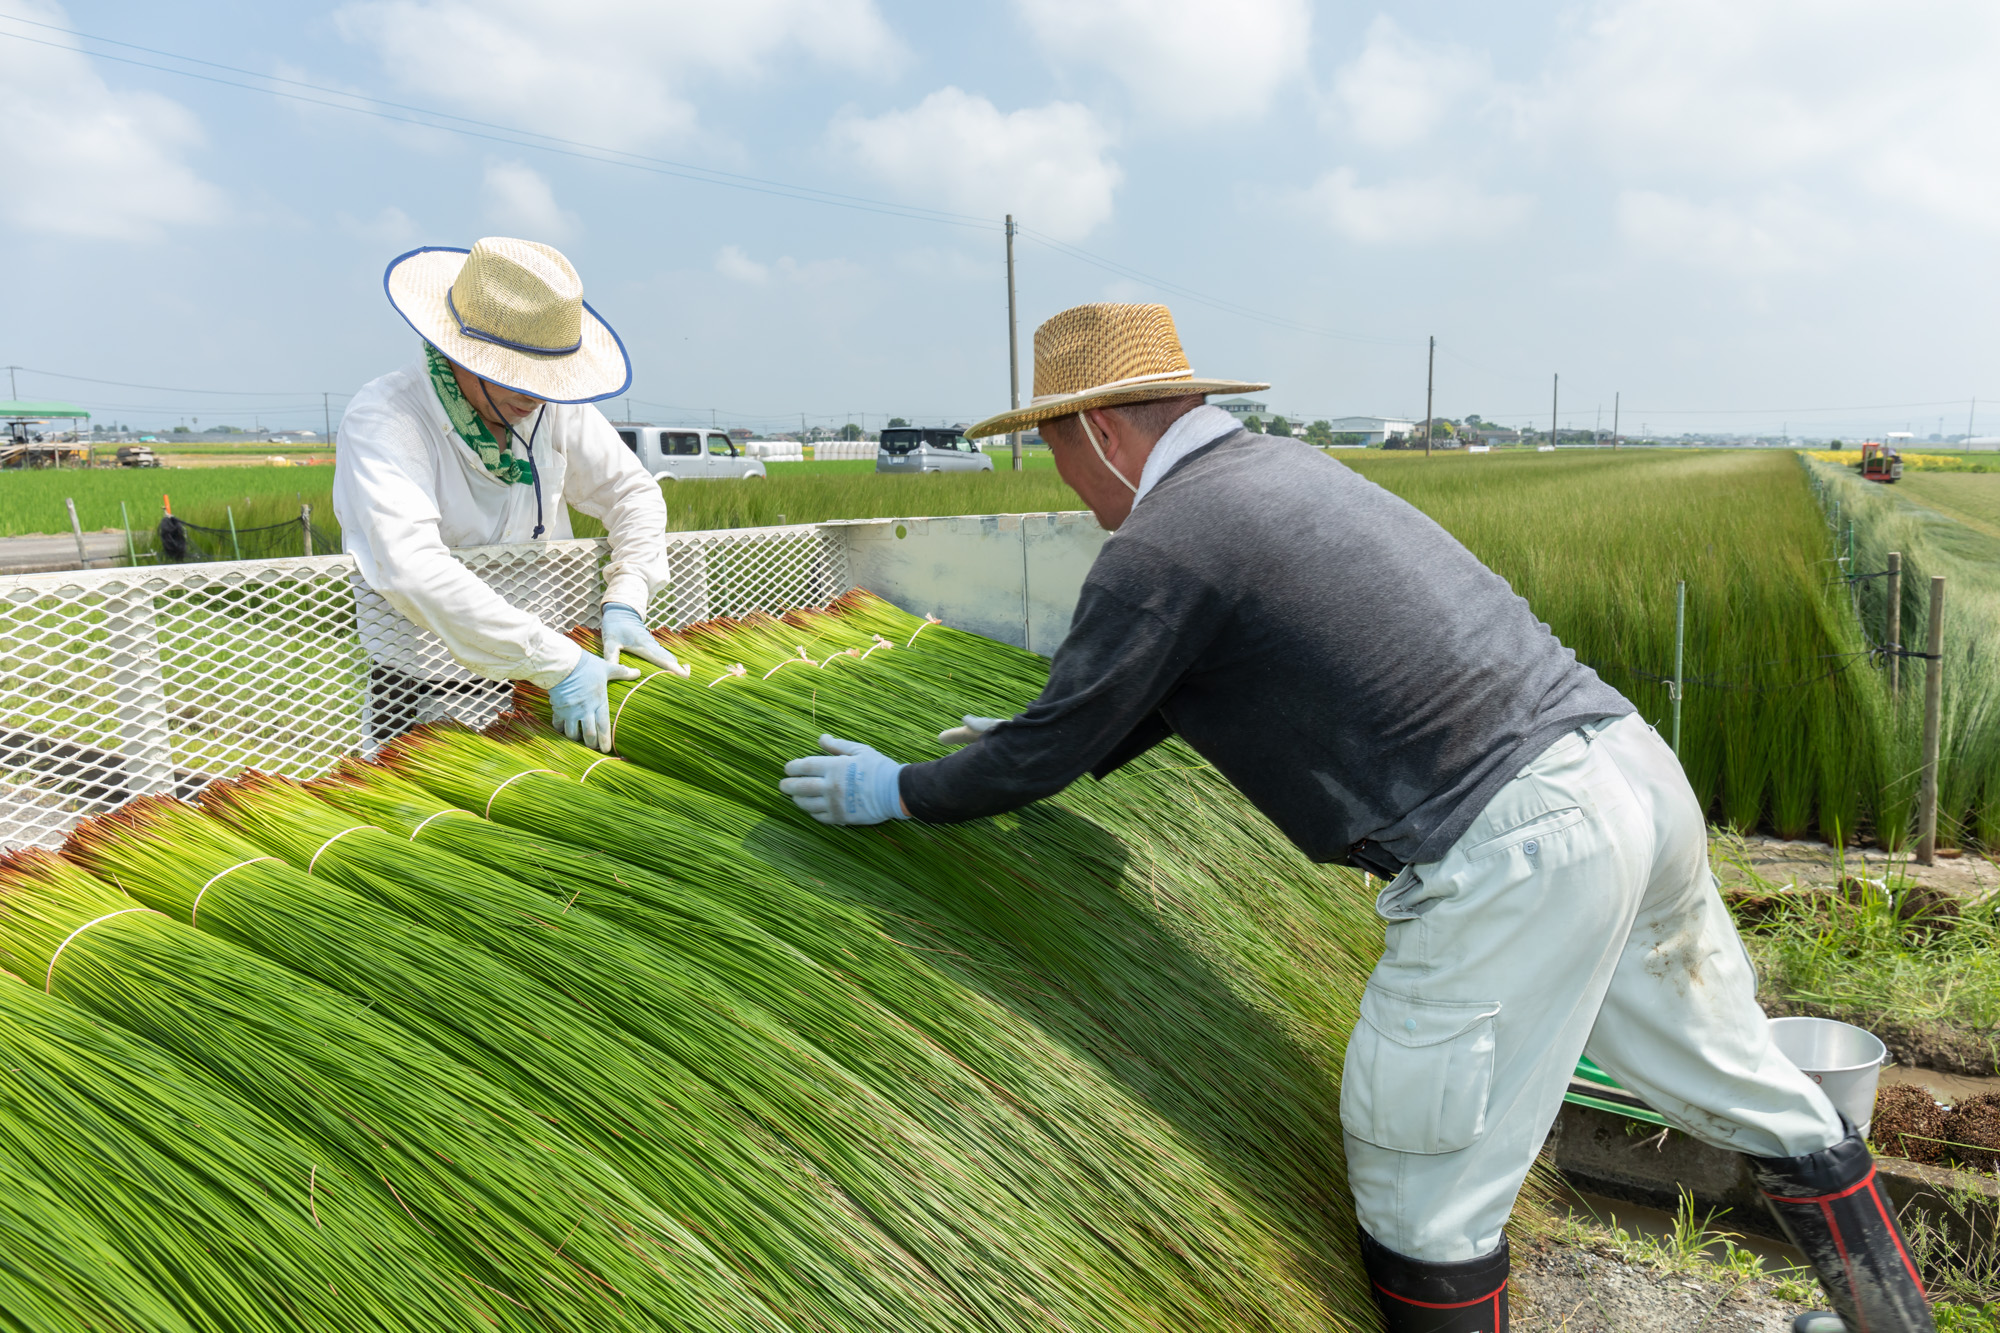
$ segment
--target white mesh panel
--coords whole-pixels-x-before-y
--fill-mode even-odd
[[[191,794],[207,782],[251,768],[308,778],[414,724],[449,717],[482,726],[504,710],[511,690],[459,667],[436,637],[405,619],[361,581],[349,557],[331,557],[0,577],[0,847],[56,846],[77,821],[143,793]],[[672,580],[645,612],[653,627],[824,603],[849,587],[842,544],[830,531],[804,526],[668,534]],[[457,557],[504,596],[558,630],[598,624],[603,541],[565,541],[461,550]]]

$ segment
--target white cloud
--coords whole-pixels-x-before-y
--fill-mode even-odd
[[[714,264],[715,270],[726,278],[753,285],[762,285],[768,282],[770,277],[769,266],[750,258],[738,245],[728,245],[717,254]]]
[[[834,143],[864,169],[912,198],[941,202],[949,209],[999,219],[1008,212],[1061,240],[1078,240],[1112,216],[1114,194],[1124,175],[1109,155],[1114,138],[1087,107],[1065,101],[1003,113],[985,98],[949,86],[929,95],[914,108],[869,118],[844,113],[829,129]]]
[[[486,165],[482,188],[486,223],[509,234],[556,245],[572,237],[580,227],[576,215],[559,207],[547,179],[523,163],[497,160]]]
[[[1615,173],[1658,186],[1671,179],[1701,192],[1744,191],[1743,207],[1755,212],[1754,198],[1778,185],[1842,193],[1992,231],[2000,230],[2000,156],[1991,151],[1991,126],[2000,119],[2000,85],[1990,75],[2000,51],[2000,9],[1982,0],[1937,0],[1921,5],[1885,7],[1862,0],[1600,0],[1558,56],[1541,88],[1520,97],[1523,130],[1541,146],[1560,152],[1585,144]]]
[[[1352,168],[1341,167],[1329,173],[1302,194],[1303,205],[1349,239],[1365,244],[1419,244],[1450,240],[1475,240],[1490,237],[1511,228],[1528,214],[1533,202],[1524,194],[1490,194],[1469,183],[1440,175],[1395,178],[1376,185],[1361,184]]]
[[[1764,193],[1743,204],[1726,201],[1703,203],[1653,191],[1627,190],[1618,197],[1617,216],[1620,233],[1638,249],[1692,266],[1748,277],[1819,268],[1846,251],[1852,242],[1848,228],[1830,215],[1824,205],[1787,193]]]
[[[198,119],[181,104],[156,94],[111,89],[85,54],[64,47],[5,42],[0,51],[0,171],[11,184],[0,200],[0,216],[27,230],[109,240],[147,240],[158,236],[165,225],[213,223],[223,215],[223,195],[186,163],[185,156],[205,141]],[[37,21],[67,26],[68,18],[58,6],[23,0],[12,7]]]
[[[1335,122],[1359,143],[1374,148],[1399,150],[1427,139],[1459,104],[1483,91],[1492,81],[1486,57],[1457,47],[1430,48],[1412,39],[1390,18],[1382,14],[1371,23],[1362,53],[1335,74],[1331,99]]]
[[[407,91],[510,125],[628,149],[688,137],[697,127],[696,93],[705,82],[718,85],[763,77],[772,58],[789,49],[851,72],[878,73],[901,62],[905,53],[870,0],[584,0],[553,7],[539,0],[355,0],[335,12],[341,34],[374,49],[386,71]]]
[[[802,263],[787,255],[769,264],[753,259],[738,245],[727,245],[719,251],[714,262],[714,270],[725,278],[752,286],[767,286],[778,282],[804,286],[822,286],[856,277],[862,272],[857,265],[842,259],[815,260]]]
[[[1312,17],[1307,0],[1019,0],[1020,9],[1048,56],[1058,64],[1100,64],[1127,86],[1135,103],[1153,117],[1179,123],[1230,121],[1262,116],[1278,89],[1305,71]]]

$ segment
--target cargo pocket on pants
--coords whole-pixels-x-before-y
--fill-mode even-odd
[[[1501,1004],[1420,1000],[1372,989],[1363,993],[1361,1015],[1345,1054],[1340,1115],[1346,1132],[1384,1149],[1417,1154],[1441,1154],[1468,1148],[1482,1134],[1492,1082],[1496,1040],[1493,1023]]]

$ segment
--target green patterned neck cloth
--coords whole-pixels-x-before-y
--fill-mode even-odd
[[[452,363],[432,345],[425,343],[424,349],[431,380],[439,401],[459,438],[477,454],[488,472],[504,483],[531,484],[535,478],[532,463],[505,450],[463,394],[454,375]]]

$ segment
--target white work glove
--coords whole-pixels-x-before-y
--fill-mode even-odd
[[[938,738],[941,743],[956,747],[961,747],[977,741],[1006,719],[965,715],[963,719],[963,725],[940,732]]]
[[[661,645],[647,630],[639,613],[627,604],[606,601],[602,607],[600,635],[603,658],[606,663],[616,667],[620,651],[627,652],[684,678],[690,675],[690,668],[680,664],[674,654]]]
[[[899,789],[899,773],[904,766],[868,746],[823,734],[819,742],[826,755],[796,759],[785,764],[786,778],[779,783],[780,792],[791,797],[797,806],[821,823],[836,825],[870,825],[910,816],[903,809]]]
[[[565,736],[607,753],[612,750],[612,729],[607,687],[609,680],[636,680],[642,672],[581,652],[577,664],[566,677],[549,691],[552,720]]]

